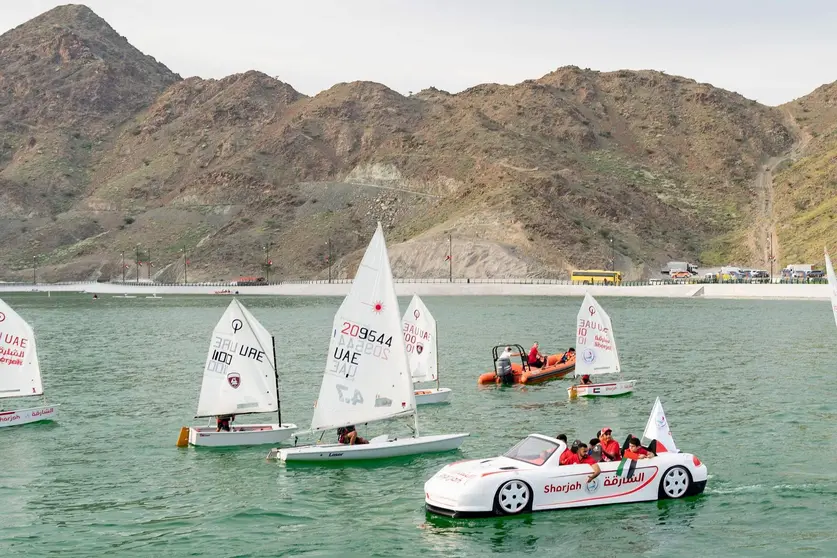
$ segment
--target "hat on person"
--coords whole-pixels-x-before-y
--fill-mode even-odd
[[[612,429],[609,427],[604,427],[601,429],[601,433],[604,434],[608,433],[608,432],[612,433]]]

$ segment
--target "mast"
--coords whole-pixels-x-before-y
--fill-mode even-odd
[[[437,322],[434,317],[434,327],[433,338],[435,346],[434,355],[437,373],[437,377],[436,381],[437,385],[437,391],[441,390],[440,389],[439,365],[438,362],[438,347],[437,326]]]
[[[281,407],[279,395],[279,385],[278,370],[276,358],[275,337],[271,336],[272,341],[273,357],[274,368],[276,387],[276,394],[277,408],[278,418],[280,429],[282,425],[281,416]]]

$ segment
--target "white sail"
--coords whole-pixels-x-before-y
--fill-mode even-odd
[[[830,289],[830,296],[832,309],[834,314],[835,322],[837,325],[837,275],[836,275],[829,256],[827,250],[825,252],[825,258],[828,282]]]
[[[403,333],[413,383],[436,381],[438,372],[436,328],[436,321],[418,296],[414,295],[409,306],[402,319]]]
[[[237,299],[233,299],[213,331],[205,367],[196,416],[206,416],[263,412],[276,412],[278,407],[272,336]]]
[[[648,443],[652,440],[656,440],[664,446],[667,451],[672,452],[679,452],[675,444],[665,415],[659,397],[657,397],[653,408],[643,433],[643,442]],[[658,450],[658,454],[662,450]]]
[[[613,334],[611,320],[595,299],[588,293],[585,297],[577,318],[576,361],[575,376],[613,373],[617,373],[621,371],[615,340]]]
[[[401,318],[382,229],[380,222],[359,266],[351,289],[336,314],[323,379],[312,422],[311,430],[322,430],[366,423],[401,415],[415,414],[415,399],[401,326]]]
[[[43,394],[43,389],[34,333],[30,325],[8,305],[0,299],[0,398],[39,395]]]

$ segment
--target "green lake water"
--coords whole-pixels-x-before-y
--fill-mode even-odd
[[[611,316],[626,378],[638,379],[635,394],[614,400],[568,401],[565,380],[524,388],[477,388],[477,374],[491,369],[491,347],[498,343],[540,341],[542,350],[556,352],[574,343],[574,321],[581,299],[557,297],[429,297],[424,300],[439,321],[441,382],[454,390],[450,405],[419,408],[422,433],[471,432],[460,451],[359,466],[289,466],[265,459],[269,447],[212,450],[174,447],[180,426],[192,423],[209,336],[230,299],[222,297],[166,297],[162,300],[102,298],[94,303],[87,295],[6,295],[4,299],[35,327],[48,401],[62,404],[57,422],[0,429],[0,557],[59,556],[473,556],[490,554],[612,556],[837,556],[837,331],[827,302],[686,300],[606,298],[599,300]],[[613,427],[617,438],[642,431],[656,396],[661,397],[677,446],[700,457],[711,473],[705,494],[690,499],[546,512],[511,518],[452,520],[425,515],[422,484],[444,464],[458,459],[496,456],[532,431],[587,440],[604,424]],[[241,297],[243,302],[276,337],[280,368],[283,421],[309,427],[338,298]],[[398,422],[361,428],[362,435],[406,431]]]

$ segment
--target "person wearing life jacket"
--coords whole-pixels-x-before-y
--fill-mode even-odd
[[[570,347],[567,352],[564,353],[559,361],[559,364],[563,364],[567,362],[571,359],[574,359],[575,355],[575,349],[572,347]]]

